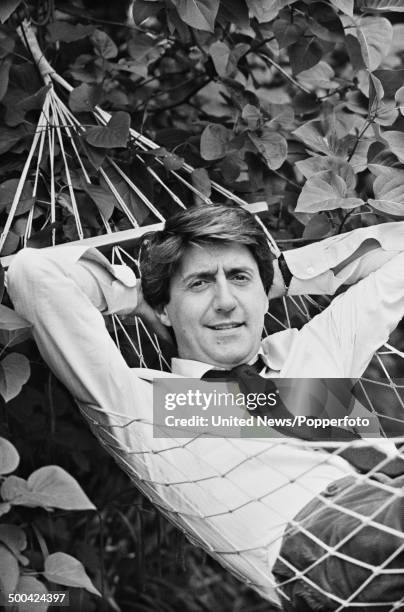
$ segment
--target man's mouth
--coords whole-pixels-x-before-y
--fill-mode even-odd
[[[214,325],[208,325],[209,328],[215,330],[224,330],[237,328],[242,326],[245,323],[234,322],[230,323],[230,322],[226,323],[222,323]]]

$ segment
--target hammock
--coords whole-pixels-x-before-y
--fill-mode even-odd
[[[339,504],[339,495],[327,499],[327,506],[337,508],[355,525],[345,538],[331,546],[325,544],[308,526],[313,515],[295,522],[288,505],[291,483],[299,483],[302,506],[321,493],[323,478],[334,471],[337,475],[341,460],[338,456],[347,446],[362,447],[370,442],[321,444],[285,438],[258,439],[216,438],[152,438],[153,424],[147,411],[139,410],[135,418],[124,418],[112,408],[109,414],[100,414],[96,408],[80,407],[95,435],[137,486],[169,520],[237,577],[269,600],[280,605],[287,598],[284,588],[293,578],[277,584],[270,570],[279,553],[285,526],[289,524],[318,546],[318,556],[304,568],[295,568],[289,559],[281,558],[287,568],[314,592],[329,599],[333,610],[360,609],[383,605],[368,600],[366,594],[382,576],[404,576],[404,567],[395,567],[394,561],[404,552],[404,536],[401,530],[378,522],[379,507],[373,512],[350,510]],[[159,207],[153,203],[113,159],[100,166],[98,171],[132,230],[118,231],[100,211],[105,235],[86,238],[73,179],[78,172],[86,185],[93,184],[82,153],[78,150],[77,137],[86,131],[55,90],[54,84],[69,93],[73,88],[55,72],[44,57],[29,24],[25,22],[22,26],[30,49],[48,89],[33,140],[0,241],[1,251],[19,207],[24,185],[30,172],[34,175],[33,197],[37,191],[40,180],[40,167],[45,147],[49,147],[50,199],[49,225],[55,223],[57,206],[53,158],[57,146],[63,161],[73,217],[80,243],[104,249],[112,248],[112,261],[138,266],[133,244],[145,231],[161,228],[165,218],[162,209],[171,214],[186,206],[173,185],[178,184],[191,197],[208,204],[212,201],[192,184],[193,168],[187,164],[167,172],[160,157],[154,157],[154,165],[150,165],[150,153],[159,146],[135,130],[130,130],[132,141],[137,147],[136,157],[160,191]],[[372,414],[381,417],[383,432],[390,435],[394,424],[403,420],[402,388],[393,380],[402,369],[404,353],[387,343],[375,356],[359,385],[362,392],[361,401]],[[128,328],[118,317],[112,317],[111,330],[119,346],[129,348],[135,357],[131,365],[169,370],[169,361],[156,336],[137,318]],[[338,588],[326,589],[315,582],[315,570],[324,560],[335,557],[347,560],[353,568],[366,574],[361,586],[347,598],[340,597]],[[397,545],[393,554],[378,565],[346,555],[343,547],[353,536],[370,528],[396,537]],[[324,308],[312,298],[283,298],[279,314],[269,311],[265,330],[266,334],[310,320],[314,310]],[[149,214],[155,217],[155,223],[141,226],[111,177],[119,177],[144,205]],[[262,209],[262,204],[249,204],[213,181],[212,190],[221,201],[229,199],[257,214]],[[354,473],[351,487],[368,482],[371,475],[390,461],[388,452],[376,468],[366,475]],[[392,504],[402,496],[400,489],[372,480],[374,485],[390,494],[388,504]],[[290,471],[287,458],[292,449],[301,457],[301,468]],[[98,125],[107,125],[111,115],[95,106],[94,116]],[[32,231],[34,212],[33,205],[29,213],[23,244],[28,242]],[[400,601],[385,601],[383,610],[400,608]],[[273,254],[279,255],[279,249],[264,226]],[[56,232],[52,228],[52,244],[56,247]],[[331,453],[322,451],[327,445],[334,448]],[[2,259],[6,267],[12,256]]]

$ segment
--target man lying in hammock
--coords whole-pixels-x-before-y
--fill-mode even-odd
[[[390,223],[361,229],[289,252],[274,266],[265,234],[253,217],[237,205],[196,206],[169,219],[164,229],[147,238],[141,252],[142,287],[130,267],[110,264],[98,250],[72,246],[44,250],[24,249],[15,258],[8,272],[8,289],[16,310],[32,324],[34,337],[46,362],[71,392],[101,442],[157,507],[194,541],[261,594],[291,610],[339,610],[345,601],[362,602],[362,610],[385,601],[387,610],[404,595],[404,505],[399,477],[380,476],[374,467],[372,479],[361,474],[347,459],[282,433],[266,439],[249,438],[153,437],[153,380],[165,377],[209,378],[213,369],[222,374],[239,367],[257,382],[282,378],[357,378],[363,373],[375,351],[384,343],[404,313],[404,223]],[[144,368],[130,369],[106,330],[102,314],[140,315],[163,336],[172,329],[177,347],[177,357],[172,360],[172,374]],[[289,293],[333,294],[342,283],[353,285],[300,330],[288,329],[261,340],[268,297]],[[379,452],[383,464],[389,463],[386,455]]]

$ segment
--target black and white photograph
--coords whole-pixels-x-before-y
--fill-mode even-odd
[[[404,0],[0,0],[0,609],[11,612],[377,612],[404,611]]]

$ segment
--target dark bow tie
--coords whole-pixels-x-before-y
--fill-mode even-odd
[[[200,378],[203,380],[220,379],[228,381],[233,380],[240,381],[252,376],[257,377],[264,367],[266,367],[264,362],[260,355],[258,358],[252,365],[242,364],[229,370],[210,369]]]
[[[233,381],[237,382],[241,392],[246,396],[249,394],[264,394],[273,398],[275,393],[278,398],[274,406],[273,402],[260,405],[253,409],[246,409],[255,416],[267,417],[277,419],[287,419],[293,421],[294,416],[287,408],[279,395],[279,391],[273,379],[260,376],[259,372],[266,366],[260,357],[253,365],[243,364],[235,367],[230,370],[210,370],[202,376],[202,380],[222,380],[228,382]],[[331,426],[325,429],[319,428],[315,430],[312,427],[303,425],[296,427],[278,424],[273,428],[286,435],[312,441],[321,439],[326,440],[345,441],[359,438],[358,435],[344,429]]]
[[[237,381],[241,392],[245,395],[263,393],[267,395],[275,393],[279,396],[276,405],[258,406],[249,412],[255,416],[267,416],[274,419],[291,419],[293,423],[294,416],[287,408],[281,399],[274,379],[264,377],[259,374],[266,365],[260,356],[253,365],[242,364],[229,370],[223,370],[211,369],[202,376],[202,380],[220,380],[228,382]],[[325,441],[346,442],[360,439],[359,435],[353,431],[331,426],[324,428],[316,428],[305,425],[296,426],[276,425],[272,428],[286,436],[311,441]],[[385,457],[384,453],[372,446],[354,448],[349,447],[339,452],[339,456],[343,457],[360,472],[366,473],[375,468]],[[378,471],[393,477],[404,474],[404,460],[396,459],[391,461]],[[338,379],[330,379],[325,382],[331,390],[337,384]],[[328,417],[327,413],[323,412],[318,416]],[[328,446],[324,448],[328,451],[333,452]],[[349,401],[345,406],[349,406]]]

